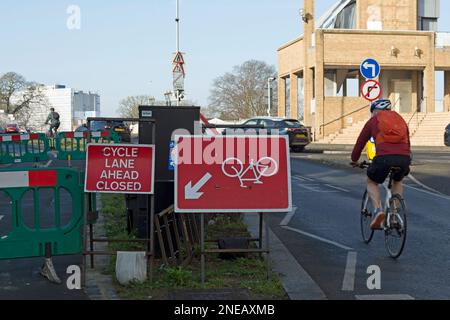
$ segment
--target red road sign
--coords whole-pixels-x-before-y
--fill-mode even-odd
[[[212,137],[192,136],[177,136],[176,140],[175,179],[175,211],[181,213],[196,213],[285,212],[292,212],[292,204],[289,145],[287,137],[279,136],[216,136]]]
[[[382,88],[379,82],[374,80],[367,80],[361,87],[361,93],[364,98],[369,101],[374,101],[379,99],[382,95]]]
[[[154,194],[154,175],[155,155],[154,146],[150,145],[140,145],[118,144],[111,145],[99,144],[89,144],[87,148],[87,155],[85,185],[85,192],[132,194]]]

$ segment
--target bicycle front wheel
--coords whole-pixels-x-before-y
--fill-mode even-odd
[[[390,210],[385,222],[387,225],[385,229],[385,242],[386,248],[389,254],[392,258],[396,259],[400,257],[404,249],[406,241],[407,231],[407,211],[405,202],[400,195],[394,195],[390,200],[389,210]]]
[[[366,191],[363,197],[361,208],[361,221],[360,221],[362,237],[364,242],[367,244],[369,244],[373,238],[374,234],[374,230],[370,227],[371,223],[374,218],[374,213],[375,211],[371,200],[368,192]]]
[[[236,158],[229,158],[224,161],[222,165],[222,171],[226,176],[230,178],[234,178],[239,177],[242,173],[244,169],[244,165],[243,165],[242,161]]]

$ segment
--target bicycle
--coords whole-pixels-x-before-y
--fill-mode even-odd
[[[278,166],[277,162],[273,159],[269,157],[263,157],[255,163],[253,159],[250,162],[249,167],[244,170],[244,166],[242,161],[236,158],[229,158],[224,161],[222,165],[222,171],[227,177],[234,178],[239,177],[241,187],[245,189],[245,182],[252,182],[255,184],[264,184],[261,180],[262,177],[272,177],[278,173]],[[254,178],[244,178],[249,171],[253,172]],[[227,169],[228,165],[233,171],[231,172]],[[264,163],[269,162],[266,164]]]
[[[403,252],[405,246],[407,233],[407,210],[405,201],[402,196],[396,194],[392,195],[393,175],[402,169],[396,167],[392,167],[389,174],[389,183],[385,184],[386,194],[383,212],[386,212],[386,217],[383,223],[382,228],[385,234],[385,244],[387,251],[392,258],[395,259],[399,258]],[[370,226],[372,221],[375,217],[373,205],[367,189],[363,197],[361,208],[361,230],[363,239],[366,244],[368,244],[372,241],[375,231]],[[366,162],[364,162],[359,166],[361,169],[368,168],[370,164]],[[396,240],[398,240],[398,246],[395,245]]]

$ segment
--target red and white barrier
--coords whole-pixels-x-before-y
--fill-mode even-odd
[[[0,142],[22,141],[37,140],[39,139],[39,134],[16,134],[12,135],[4,135],[0,136]]]
[[[213,128],[212,129],[208,128],[207,127],[206,132],[209,135],[220,135],[220,133],[217,129]],[[204,125],[209,126],[210,124],[206,117],[204,117],[201,113],[200,115],[200,119],[201,123],[206,124]]]
[[[88,132],[65,132],[64,134],[63,132],[63,137],[68,139],[79,138],[87,138],[88,134]],[[109,131],[102,131],[100,132],[93,132],[91,133],[91,137],[96,138],[106,137],[110,137],[111,135]]]
[[[22,171],[4,172],[0,172],[0,188],[12,188],[35,187],[55,187],[57,184],[57,174],[56,170],[43,170],[41,171]]]

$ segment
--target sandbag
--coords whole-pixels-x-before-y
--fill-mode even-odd
[[[121,285],[127,285],[133,282],[145,282],[147,279],[147,258],[145,252],[117,252],[116,269],[116,277],[118,281]]]

